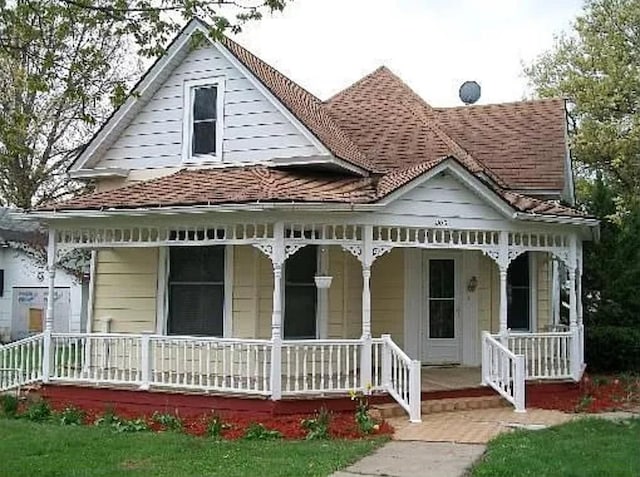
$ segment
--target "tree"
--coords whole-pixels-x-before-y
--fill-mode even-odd
[[[144,57],[152,57],[161,54],[169,39],[189,19],[198,16],[211,24],[210,34],[215,37],[228,29],[238,31],[244,22],[260,18],[263,10],[282,10],[287,0],[268,0],[257,2],[216,0],[18,0],[11,2],[0,0],[0,205],[16,206],[26,209],[77,191],[82,186],[69,181],[65,171],[96,128],[112,110],[126,99],[126,91],[140,71],[133,51]]]
[[[572,137],[572,148],[580,173],[592,177],[597,170],[602,176],[603,181],[614,191],[617,211],[623,213],[636,207],[640,201],[640,160],[638,154],[640,150],[640,99],[640,0],[587,0],[582,14],[576,20],[570,33],[559,36],[553,48],[541,56],[524,71],[539,96],[566,96],[574,102],[575,106],[571,113],[575,128]]]

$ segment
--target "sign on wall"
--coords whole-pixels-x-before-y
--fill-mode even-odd
[[[47,305],[48,289],[44,287],[13,287],[12,321],[11,340],[21,339],[43,331]],[[55,288],[54,297],[54,323],[53,328],[54,332],[64,333],[69,331],[70,309],[70,288],[66,287]]]

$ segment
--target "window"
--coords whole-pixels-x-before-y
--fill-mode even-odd
[[[306,245],[285,261],[284,281],[284,337],[294,339],[316,339],[316,325],[317,291],[314,278],[317,270],[317,246]]]
[[[224,308],[224,271],[225,246],[194,246],[192,247],[170,247],[169,252],[169,313],[167,327],[168,334],[179,335],[223,336]]]
[[[222,147],[223,91],[224,91],[222,79],[204,79],[202,80],[193,80],[185,82],[184,91],[183,145],[183,161],[188,162],[203,162],[221,159]]]
[[[429,265],[429,338],[446,338],[450,339],[455,338],[455,261],[450,259],[430,259]]]
[[[519,255],[509,266],[507,277],[507,327],[514,330],[529,331],[531,327],[531,296],[530,257],[528,252]]]

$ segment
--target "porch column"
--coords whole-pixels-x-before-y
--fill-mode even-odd
[[[572,236],[570,242],[568,271],[569,301],[569,311],[570,331],[572,336],[571,343],[571,348],[570,365],[573,379],[577,381],[582,364],[581,362],[580,341],[577,317],[578,317],[577,306],[576,280],[577,258],[577,244],[576,237]]]
[[[499,289],[499,305],[499,334],[502,339],[506,339],[508,333],[507,306],[507,275],[509,263],[508,254],[508,232],[501,231],[499,239],[500,243],[499,260],[498,259],[499,274],[499,280],[500,284]]]
[[[578,243],[577,260],[577,275],[576,279],[577,307],[577,323],[579,339],[580,357],[580,364],[584,365],[584,334],[583,311],[582,277],[583,267],[583,247],[581,242]]]
[[[361,387],[367,394],[372,383],[372,348],[371,325],[371,298],[370,289],[371,267],[373,260],[373,252],[372,248],[373,234],[373,228],[370,224],[363,227],[362,274],[363,279],[362,300],[362,334],[361,338],[362,342],[360,367]]]
[[[47,259],[48,289],[47,304],[44,327],[42,365],[42,382],[48,384],[51,372],[51,347],[52,343],[51,334],[53,330],[54,316],[55,272],[56,242],[56,234],[55,229],[49,227],[48,236]]]
[[[282,268],[285,254],[284,247],[284,225],[281,221],[274,224],[274,238],[272,254],[271,256],[273,268],[273,297],[271,335],[272,346],[271,361],[271,400],[278,400],[282,398],[281,379],[281,359],[282,337],[282,290],[281,286],[282,272]]]

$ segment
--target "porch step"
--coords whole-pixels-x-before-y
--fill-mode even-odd
[[[510,404],[501,397],[492,395],[492,396],[469,397],[449,398],[424,400],[421,404],[421,411],[423,415],[446,412],[493,408],[506,407]],[[405,410],[397,403],[371,405],[371,411],[374,417],[385,419],[396,417],[401,417],[406,415]]]

